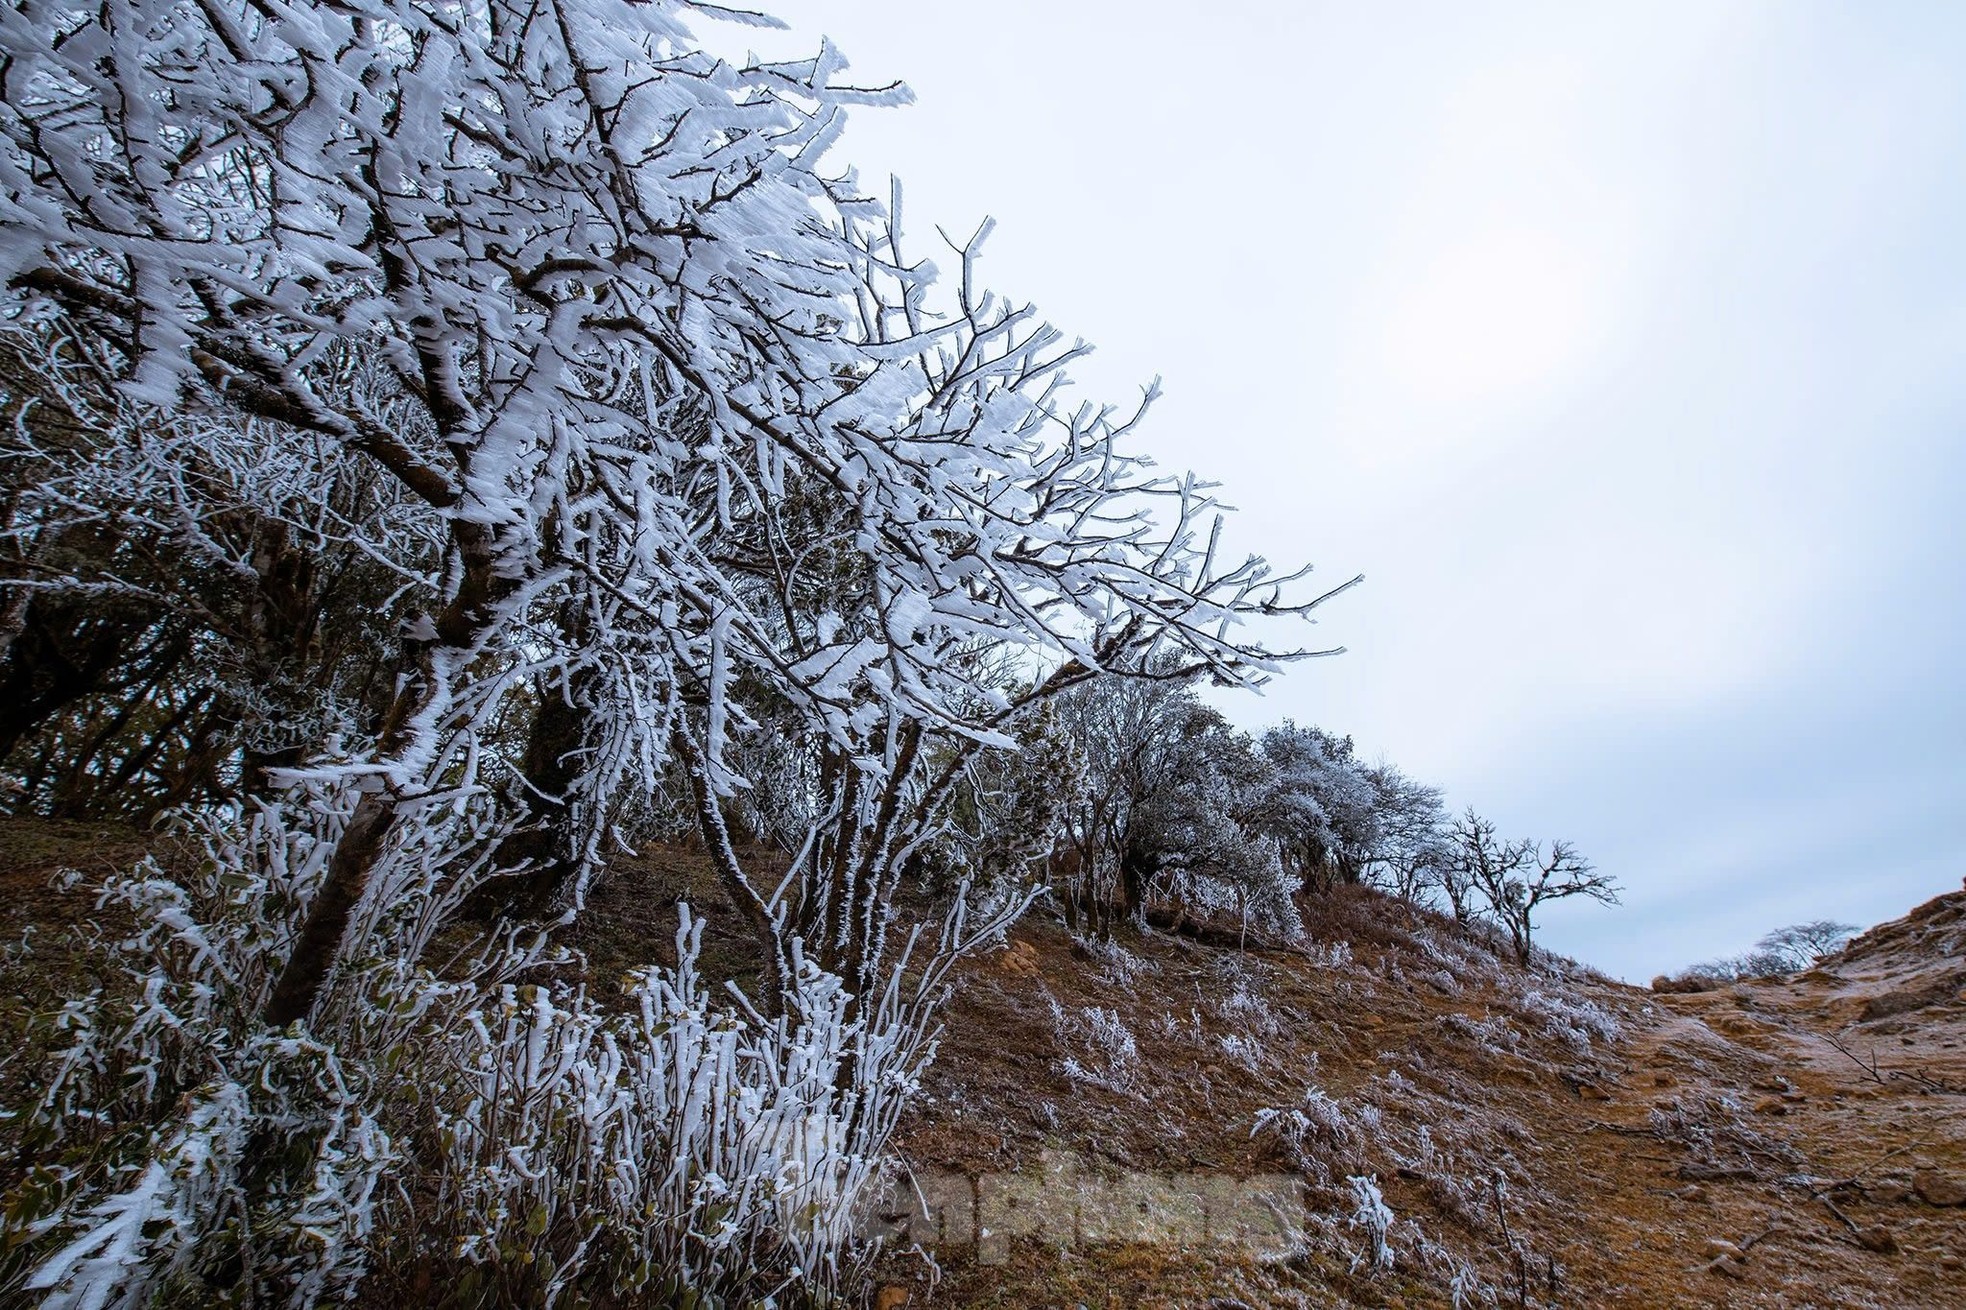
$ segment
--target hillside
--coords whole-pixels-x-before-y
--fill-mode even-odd
[[[1942,897],[1868,933],[1815,971],[1694,994],[1654,994],[1554,960],[1532,975],[1442,917],[1366,890],[1343,889],[1307,906],[1307,937],[1300,943],[1129,933],[1109,948],[1086,945],[1034,912],[1002,950],[968,964],[921,1104],[901,1133],[914,1184],[883,1208],[894,1234],[930,1249],[939,1278],[918,1258],[891,1259],[879,1307],[1454,1306],[1522,1306],[1955,1307],[1966,1294],[1966,891]],[[696,856],[669,850],[617,870],[585,943],[597,962],[628,947],[615,926],[657,932],[678,894],[716,903]],[[1388,1268],[1376,1268],[1350,1177],[1374,1179],[1391,1214]],[[1223,1193],[1240,1202],[1226,1237],[1201,1217]]]
[[[1035,912],[1000,950],[966,964],[938,1060],[899,1140],[915,1181],[882,1204],[877,1222],[933,1254],[889,1257],[874,1304],[896,1306],[1580,1306],[1948,1307],[1966,1302],[1966,892],[1942,897],[1868,933],[1814,972],[1694,994],[1654,995],[1553,960],[1531,975],[1501,961],[1490,943],[1409,904],[1348,888],[1309,904],[1303,940],[1127,931],[1109,947],[1078,942]],[[89,912],[86,896],[48,889],[55,870],[127,860],[141,846],[121,829],[11,821],[0,854],[0,936],[10,943],[4,1019],[10,1046],[64,988],[100,982],[59,945],[62,927]],[[736,941],[699,855],[671,847],[621,865],[574,936],[596,985],[672,934],[677,898],[691,898],[712,920],[706,955]],[[29,1091],[16,1060],[1,1091],[10,1107]]]

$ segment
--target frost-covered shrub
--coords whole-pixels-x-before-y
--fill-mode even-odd
[[[1332,1182],[1335,1165],[1344,1167],[1359,1159],[1371,1133],[1322,1089],[1314,1086],[1308,1088],[1295,1106],[1265,1108],[1256,1113],[1250,1136],[1266,1135],[1277,1140],[1288,1160],[1321,1186]],[[1372,1131],[1378,1130],[1376,1115],[1370,1125]]]
[[[1261,1071],[1263,1059],[1263,1049],[1260,1042],[1239,1034],[1224,1034],[1217,1040],[1225,1055],[1234,1064],[1253,1075]]]
[[[364,933],[310,1026],[269,1031],[252,1021],[280,958],[281,932],[303,909],[349,803],[329,789],[292,808],[268,807],[193,821],[204,858],[179,881],[150,861],[103,892],[132,911],[139,931],[116,948],[131,1000],[91,997],[68,1005],[56,1020],[68,1039],[25,1135],[35,1159],[8,1203],[1,1241],[46,1307],[141,1306],[181,1288],[206,1297],[230,1286],[264,1304],[314,1305],[350,1293],[377,1264],[428,1258],[457,1265],[461,1291],[504,1304],[552,1304],[577,1294],[666,1299],[685,1287],[746,1298],[772,1288],[785,1301],[849,1284],[860,1253],[849,1227],[855,1200],[882,1167],[885,1142],[933,1047],[912,968],[895,968],[884,991],[849,1013],[843,984],[795,952],[783,1013],[767,1020],[735,996],[714,997],[695,966],[702,928],[684,909],[674,967],[645,969],[630,981],[625,1012],[566,984],[524,981],[552,958],[539,938],[500,933],[441,975],[402,963],[448,903],[469,892],[487,841],[483,795],[453,795],[399,834],[377,868],[393,899],[366,914]]]
[[[1541,1021],[1542,1035],[1561,1042],[1578,1055],[1589,1055],[1594,1041],[1601,1043],[1615,1042],[1621,1034],[1621,1026],[1615,1017],[1602,1007],[1584,997],[1564,997],[1533,989],[1521,996],[1517,1009],[1526,1018]]]
[[[1335,971],[1343,969],[1353,962],[1353,952],[1349,941],[1340,940],[1329,942],[1312,942],[1306,949],[1307,960],[1315,967]]]
[[[1157,971],[1152,962],[1113,939],[1090,936],[1072,938],[1074,950],[1081,953],[1091,960],[1099,976],[1117,987],[1132,988],[1143,975],[1148,975]]]
[[[1355,1205],[1346,1226],[1365,1230],[1366,1247],[1353,1261],[1352,1268],[1354,1272],[1363,1264],[1376,1271],[1392,1268],[1394,1257],[1388,1240],[1390,1231],[1395,1221],[1392,1211],[1385,1203],[1375,1176],[1352,1176],[1347,1179]]]
[[[389,1109],[421,1071],[412,1036],[463,989],[399,964],[480,870],[485,837],[477,796],[434,797],[382,858],[377,875],[390,895],[360,915],[365,946],[343,965],[320,1021],[311,1031],[266,1029],[255,1023],[294,924],[314,894],[353,801],[329,788],[298,795],[290,805],[190,816],[186,833],[204,854],[180,883],[151,859],[103,886],[102,901],[126,909],[137,931],[110,948],[127,982],[116,1000],[99,993],[66,1005],[56,1024],[68,1036],[25,1134],[41,1157],[9,1204],[10,1238],[39,1255],[28,1281],[50,1307],[142,1304],[155,1292],[191,1275],[238,1266],[250,1285],[303,1305],[356,1284],[369,1263],[380,1181],[399,1167],[406,1119]],[[538,946],[507,937],[471,965],[486,977],[539,963]]]
[[[1053,999],[1051,1009],[1054,1033],[1061,1045],[1078,1053],[1067,1055],[1060,1063],[1061,1072],[1074,1081],[1125,1095],[1133,1094],[1140,1062],[1136,1039],[1117,1011],[1098,1007],[1084,1007],[1068,1011]]]
[[[1233,956],[1226,956],[1217,964],[1215,982],[1218,989],[1213,1008],[1218,1018],[1241,1029],[1244,1034],[1256,1037],[1275,1037],[1281,1030],[1281,1025],[1264,997],[1250,968]]]
[[[1753,1174],[1786,1173],[1800,1167],[1805,1159],[1791,1144],[1761,1132],[1746,1117],[1746,1108],[1738,1098],[1725,1092],[1698,1091],[1651,1108],[1647,1125],[1658,1139],[1682,1146],[1705,1166],[1720,1169],[1741,1169]]]
[[[1450,998],[1460,996],[1463,990],[1462,985],[1450,971],[1444,968],[1420,974],[1420,979],[1441,994]]]
[[[1450,1013],[1439,1017],[1436,1021],[1439,1026],[1450,1033],[1472,1042],[1488,1053],[1496,1055],[1519,1053],[1523,1036],[1501,1016],[1495,1014],[1478,1021],[1459,1013]]]
[[[851,1020],[840,981],[800,960],[786,1016],[770,1021],[711,997],[695,966],[701,927],[685,914],[675,969],[647,969],[630,984],[631,1013],[604,1014],[582,994],[505,986],[452,1035],[451,1066],[463,1070],[439,1110],[443,1144],[442,1203],[464,1256],[523,1286],[536,1282],[545,1293],[605,1269],[601,1284],[622,1295],[688,1288],[739,1291],[760,1278],[835,1288],[851,1270],[854,1204],[882,1168],[881,1149],[927,1052],[917,1037],[895,1023],[897,1008],[883,1004],[870,1024]],[[551,1253],[559,1267],[537,1268],[541,1250]]]
[[[1436,1168],[1441,1162],[1430,1127],[1422,1123],[1415,1131],[1413,1150],[1409,1153],[1394,1153],[1402,1166],[1423,1174]]]

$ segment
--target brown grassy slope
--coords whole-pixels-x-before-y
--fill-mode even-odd
[[[1089,950],[1035,912],[1002,951],[968,963],[919,1106],[903,1124],[901,1153],[920,1173],[1031,1171],[1061,1153],[1143,1174],[1301,1172],[1312,1210],[1308,1244],[1287,1260],[1254,1260],[1227,1248],[1018,1239],[1006,1264],[979,1265],[967,1244],[937,1248],[940,1281],[906,1258],[889,1262],[882,1306],[1448,1306],[1455,1263],[1475,1273],[1467,1304],[1638,1307],[1966,1307],[1966,1209],[1928,1203],[1948,1178],[1966,1186],[1966,1093],[1966,947],[1966,895],[1947,896],[1867,935],[1824,970],[1697,995],[1661,997],[1566,968],[1526,975],[1440,918],[1363,891],[1344,891],[1309,906],[1303,943],[1239,952],[1229,934],[1205,943],[1163,933],[1125,937],[1117,951]],[[745,949],[698,855],[671,848],[623,865],[598,898],[583,944],[596,962],[628,959],[652,931],[666,941],[680,894],[710,917],[705,956],[741,960]],[[1356,1270],[1348,1175],[1376,1176],[1398,1218],[1392,1271]],[[1337,1110],[1334,1128],[1293,1144],[1251,1129],[1260,1110],[1298,1106],[1313,1087]],[[1108,1015],[1134,1039],[1130,1062],[1096,1037]]]
[[[1693,996],[1657,996],[1574,972],[1526,977],[1445,922],[1367,893],[1346,892],[1310,905],[1306,941],[1287,949],[1251,949],[1160,934],[1127,937],[1120,952],[1086,952],[1038,913],[1015,931],[1011,947],[966,965],[942,1052],[899,1144],[916,1168],[981,1173],[1030,1167],[1049,1149],[1141,1172],[1298,1173],[1309,1183],[1310,1239],[1292,1258],[1263,1262],[1220,1247],[1014,1242],[1008,1264],[980,1266],[967,1246],[938,1251],[945,1276],[932,1287],[912,1260],[891,1262],[886,1306],[1447,1306],[1457,1264],[1479,1277],[1474,1304],[1591,1306],[1966,1307],[1966,1209],[1932,1204],[1966,1174],[1966,894],[1943,898],[1867,935],[1822,970]],[[706,967],[742,974],[749,946],[699,854],[660,848],[620,865],[571,941],[589,954],[597,988],[640,961],[671,957],[677,898],[687,897],[706,919]],[[48,892],[47,877],[64,863],[99,873],[142,849],[132,835],[96,825],[43,825],[0,823],[0,942],[55,933],[86,911],[86,897]],[[39,951],[26,968],[10,953],[2,1006],[9,1050],[25,1014],[92,980],[74,955]],[[1376,1175],[1398,1220],[1391,1271],[1356,1270],[1348,1175]],[[1315,1126],[1295,1141],[1250,1131],[1261,1109],[1303,1107],[1317,1088]],[[1116,1023],[1134,1039],[1131,1060],[1097,1038]],[[25,1087],[5,1086],[0,1104],[18,1105]]]
[[[118,930],[116,915],[96,909],[92,887],[115,872],[132,868],[147,850],[143,838],[131,829],[113,823],[0,818],[0,1110],[19,1109],[41,1092],[38,1058],[49,1039],[33,1022],[69,998],[120,985],[103,954],[85,948],[79,933]],[[0,1122],[0,1150],[8,1144],[8,1126]],[[80,878],[60,876],[72,869]]]
[[[1133,1170],[1305,1170],[1314,1218],[1307,1250],[1266,1264],[1207,1249],[1019,1244],[1008,1266],[978,1266],[967,1249],[943,1252],[940,1287],[893,1275],[911,1304],[959,1306],[1448,1305],[1452,1260],[1472,1265],[1496,1303],[1575,1306],[1966,1307],[1966,1208],[1938,1204],[1966,1175],[1966,894],[1946,897],[1868,935],[1822,970],[1700,995],[1660,997],[1582,975],[1525,977],[1430,916],[1356,892],[1320,906],[1308,950],[1238,953],[1164,937],[1130,941],[1130,960],[1078,959],[1068,938],[1035,918],[1019,929],[1011,952],[979,964],[949,1015],[950,1037],[902,1145],[918,1168],[981,1171],[1027,1166],[1046,1148],[1085,1152]],[[1375,1173],[1397,1215],[1395,1269],[1354,1273],[1346,1174]],[[1289,1105],[1313,1084],[1338,1105],[1352,1127],[1298,1152],[1249,1131],[1258,1109]],[[1140,1052],[1131,1076],[1092,1086],[1063,1072],[1067,1059],[1093,1059],[1075,1016],[1089,1006],[1119,1015]],[[1563,1011],[1593,1006],[1619,1021],[1615,1041],[1563,1031]],[[1234,1038],[1260,1040],[1254,1061]]]

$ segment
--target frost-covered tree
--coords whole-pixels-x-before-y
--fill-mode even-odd
[[[256,5],[241,11],[156,0],[111,11],[33,3],[7,11],[5,244],[0,265],[20,316],[43,325],[117,401],[212,425],[257,421],[266,440],[325,443],[326,460],[380,470],[423,505],[443,536],[440,566],[405,579],[420,603],[401,634],[389,704],[340,769],[361,798],[266,1013],[277,1024],[309,1012],[402,811],[525,679],[587,719],[538,755],[589,763],[534,790],[588,789],[596,815],[622,761],[677,759],[736,901],[766,939],[781,916],[826,942],[881,903],[898,857],[957,771],[926,777],[929,735],[987,746],[1019,706],[976,692],[974,647],[1005,642],[1060,663],[1027,700],[1161,642],[1194,667],[1240,682],[1271,664],[1227,629],[1239,615],[1288,608],[1261,562],[1220,563],[1198,485],[1157,479],[1118,447],[1126,429],[1107,408],[1062,408],[1058,388],[1079,348],[975,282],[971,244],[947,308],[930,306],[931,269],[904,256],[892,219],[818,166],[847,105],[900,98],[840,86],[833,52],[796,65],[736,65],[702,52],[673,4]],[[732,861],[716,810],[745,783],[726,763],[731,737],[750,728],[743,691],[788,702],[822,741],[820,822],[800,860],[798,905],[771,902]],[[1158,529],[1139,506],[1168,501]]]
[[[1822,919],[1787,926],[1767,933],[1757,942],[1752,955],[1767,957],[1779,963],[1782,973],[1806,969],[1840,949],[1858,930],[1857,925]]]
[[[1299,883],[1285,868],[1266,820],[1276,784],[1273,769],[1249,736],[1232,730],[1219,730],[1204,737],[1196,754],[1200,774],[1186,794],[1184,850],[1167,864],[1180,913],[1230,911],[1236,916],[1243,940],[1252,921],[1294,937],[1300,926],[1292,897]]]
[[[266,794],[274,784],[267,771],[317,754],[329,735],[378,714],[386,703],[387,654],[406,570],[436,568],[442,540],[386,473],[336,457],[323,441],[283,441],[269,424],[234,414],[189,416],[134,411],[77,360],[71,342],[14,334],[0,345],[11,424],[0,474],[13,513],[0,542],[12,636],[0,657],[10,698],[0,733],[0,754],[20,781],[21,803],[55,814],[112,814],[142,819],[172,805]]]
[[[1352,738],[1336,736],[1314,726],[1300,726],[1288,720],[1264,735],[1261,749],[1276,773],[1271,825],[1286,863],[1297,874],[1305,891],[1323,890],[1336,883],[1358,883],[1382,837],[1381,795],[1371,771],[1355,760]]]
[[[1495,824],[1469,809],[1454,823],[1451,852],[1442,870],[1442,885],[1457,919],[1466,923],[1477,909],[1505,932],[1520,964],[1530,964],[1535,912],[1547,902],[1581,896],[1606,904],[1618,904],[1618,889],[1615,879],[1595,869],[1568,842],[1554,841],[1547,848],[1527,840],[1505,841],[1498,837]]]
[[[126,1041],[191,1043],[123,1114],[157,1116],[148,1162],[82,1176],[42,1239],[77,1233],[36,1276],[59,1302],[181,1274],[200,1233],[284,1233],[325,1212],[354,1216],[321,1250],[365,1250],[377,1206],[373,1173],[347,1167],[355,1127],[373,1164],[431,1122],[386,1100],[388,1086],[438,1098],[447,1152],[427,1191],[478,1225],[547,1224],[557,1262],[511,1274],[544,1299],[597,1251],[639,1279],[754,1259],[816,1279],[933,1037],[932,1011],[950,960],[1003,922],[968,923],[959,892],[923,923],[897,919],[895,887],[982,753],[1008,749],[1042,705],[1091,677],[1258,682],[1285,659],[1239,633],[1243,618],[1309,611],[1260,560],[1227,557],[1205,484],[1157,475],[1127,445],[1135,412],[1065,401],[1066,369],[1085,350],[977,280],[978,237],[957,246],[949,282],[903,245],[899,215],[823,162],[849,107],[904,98],[844,85],[836,51],[789,63],[728,61],[704,48],[685,19],[767,21],[716,6],[628,0],[136,0],[112,6],[19,0],[0,11],[0,303],[25,358],[50,365],[12,390],[21,460],[52,471],[7,498],[7,612],[101,596],[133,606],[118,632],[180,624],[235,653],[254,647],[184,570],[193,559],[303,658],[280,674],[294,688],[341,663],[262,603],[284,577],[331,646],[373,652],[376,677],[318,691],[302,730],[279,740],[250,731],[285,717],[250,701],[251,677],[212,685],[239,705],[206,753],[253,782],[198,817],[222,879],[185,903],[149,881],[131,895],[173,927],[139,939],[176,961],[148,993],[200,1016]],[[755,943],[765,987],[722,1022],[696,989],[687,931],[674,973],[644,979],[639,1028],[552,989],[504,990],[529,956],[512,935],[467,982],[435,978],[420,960],[469,895],[493,877],[541,879],[531,909],[577,913],[625,793],[674,785]],[[790,871],[762,882],[729,829],[766,760],[796,822]],[[291,577],[344,557],[384,591],[332,606]],[[89,1044],[49,1109],[86,1124],[102,1046]],[[578,1161],[652,1158],[681,1172],[637,1181],[586,1175]],[[301,1172],[269,1182],[238,1162],[270,1133]],[[707,1097],[757,1116],[707,1124],[689,1115]],[[82,529],[96,532],[84,570],[58,553]],[[495,1263],[505,1231],[457,1248]],[[1011,688],[996,675],[1008,654],[1029,672]]]
[[[1289,889],[1267,822],[1275,787],[1274,769],[1246,735],[1236,731],[1218,710],[1202,702],[1177,665],[1161,660],[1139,677],[1108,677],[1086,684],[1061,700],[1060,725],[1076,740],[1086,762],[1083,787],[1066,816],[1073,856],[1071,880],[1059,890],[1073,928],[1082,910],[1094,932],[1108,933],[1115,915],[1144,918],[1151,901],[1173,902],[1177,921],[1191,909],[1259,913],[1276,922],[1288,919]]]
[[[1365,860],[1365,880],[1408,900],[1421,901],[1437,886],[1439,869],[1451,855],[1450,826],[1439,790],[1413,780],[1391,765],[1380,764],[1367,771],[1375,793],[1376,839]]]

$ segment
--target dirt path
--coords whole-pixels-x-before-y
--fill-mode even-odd
[[[1940,1202],[1966,1199],[1966,1007],[1931,981],[1947,969],[1927,956],[1873,957],[1792,980],[1757,981],[1707,993],[1655,996],[1623,1053],[1630,1066],[1571,1139],[1578,1173],[1594,1182],[1579,1193],[1580,1230],[1563,1249],[1578,1273],[1604,1290],[1598,1304],[1622,1306],[1966,1307],[1966,1208]],[[1895,1009],[1913,998],[1928,1001],[1912,1010]]]

